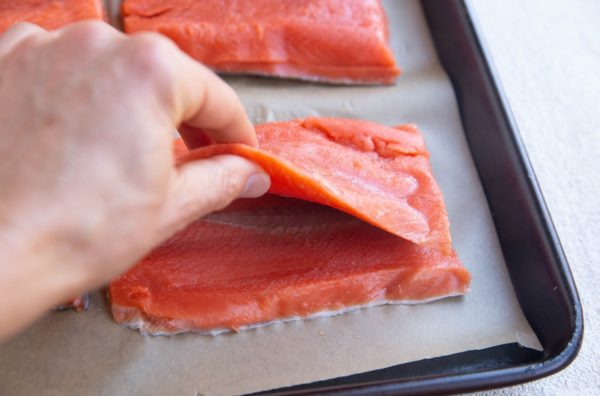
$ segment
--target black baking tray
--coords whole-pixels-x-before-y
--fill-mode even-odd
[[[457,99],[466,137],[491,211],[504,256],[520,306],[543,346],[542,353],[512,344],[409,363],[370,372],[271,391],[262,394],[297,394],[314,393],[366,395],[375,394],[444,394],[493,388],[526,382],[555,373],[570,364],[579,351],[583,334],[582,310],[572,276],[518,131],[510,113],[468,1],[421,0],[422,5],[440,60],[452,82]]]

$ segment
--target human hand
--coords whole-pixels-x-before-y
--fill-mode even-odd
[[[188,126],[187,142],[195,141],[189,131],[199,127],[216,141],[256,144],[255,133],[235,93],[213,73],[181,52],[167,39],[148,32],[128,37],[101,22],[82,22],[50,33],[30,24],[17,25],[0,37],[0,315],[0,339],[14,332],[53,306],[87,289],[97,287],[127,269],[155,246],[196,218],[225,206],[237,197],[254,197],[264,194],[269,186],[268,176],[255,164],[236,156],[222,156],[186,164],[176,170],[172,152],[172,132],[182,123]]]

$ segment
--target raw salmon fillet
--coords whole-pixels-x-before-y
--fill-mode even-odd
[[[364,84],[392,84],[400,73],[388,44],[387,20],[379,0],[201,0],[125,0],[122,8],[126,32],[157,31],[169,37],[183,50],[199,61],[220,72],[257,74],[341,83]]]
[[[8,29],[14,24],[18,22],[30,22],[49,30],[61,27],[72,22],[88,19],[103,19],[104,13],[103,11],[102,0],[0,0],[0,33]]]
[[[211,145],[195,150],[182,160],[190,160],[222,154],[231,153],[246,157],[258,163],[270,174],[272,181],[271,193],[315,202],[341,210],[405,239],[450,254],[452,249],[447,215],[442,194],[432,174],[429,162],[429,155],[420,132],[413,125],[405,125],[393,128],[366,121],[334,118],[309,118],[305,119],[260,125],[256,127],[260,150],[241,144],[227,144]]]
[[[239,330],[279,320],[289,320],[342,312],[360,307],[389,303],[418,303],[466,293],[471,278],[454,253],[445,255],[434,249],[419,246],[328,207],[289,198],[268,195],[259,199],[238,201],[226,209],[200,219],[159,247],[134,268],[111,283],[109,287],[112,314],[115,321],[149,334],[172,334],[191,331],[213,334],[229,330]]]
[[[186,154],[180,140],[174,148],[181,162],[223,153],[236,153],[258,161],[272,177],[272,193],[288,196],[269,195],[255,200],[238,200],[227,208],[198,220],[157,248],[130,271],[111,282],[109,289],[112,315],[115,321],[151,334],[171,334],[190,331],[213,334],[230,330],[239,330],[276,321],[328,315],[362,307],[388,303],[419,303],[466,293],[471,278],[450,246],[446,213],[440,192],[431,175],[427,154],[421,136],[413,125],[390,128],[368,122],[342,119],[314,118],[256,126],[260,150],[240,145],[220,144],[203,147]],[[399,236],[416,223],[411,219],[399,225],[396,217],[386,217],[375,227],[357,218],[364,219],[381,207],[383,212],[397,208],[383,198],[401,202],[400,209],[407,217],[420,213],[420,221],[434,229],[433,224],[444,224],[431,239],[428,232],[419,245]],[[339,208],[345,201],[354,203],[341,208],[352,215],[309,201],[313,201]]]

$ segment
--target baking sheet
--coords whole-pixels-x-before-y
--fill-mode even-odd
[[[363,118],[391,125],[414,121],[422,130],[432,155],[432,166],[446,198],[455,249],[473,276],[472,291],[468,296],[417,306],[388,306],[357,311],[336,317],[274,325],[240,333],[209,337],[191,334],[168,337],[145,337],[111,322],[106,303],[100,293],[93,295],[89,311],[83,314],[68,312],[50,314],[22,334],[0,347],[0,395],[63,394],[123,395],[128,394],[161,395],[167,394],[202,395],[239,394],[348,375],[421,359],[516,342],[528,347],[542,349],[518,306],[501,253],[487,205],[464,138],[452,89],[439,65],[418,1],[384,1],[388,13],[394,51],[404,72],[395,87],[336,87],[287,81],[242,77],[227,79],[240,95],[253,121],[260,122],[315,115]]]

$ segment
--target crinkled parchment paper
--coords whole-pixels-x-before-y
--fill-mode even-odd
[[[394,87],[344,87],[245,77],[227,79],[240,95],[253,121],[261,122],[313,115],[362,118],[390,125],[412,122],[417,124],[425,136],[435,174],[445,194],[455,249],[473,276],[472,289],[468,296],[415,306],[387,306],[356,311],[336,317],[274,325],[240,333],[210,337],[191,334],[168,337],[146,337],[112,323],[106,303],[99,293],[93,296],[89,311],[81,314],[72,312],[50,314],[20,335],[0,347],[0,395],[60,394],[99,395],[151,395],[238,394],[309,382],[367,371],[422,359],[514,342],[539,349],[539,343],[518,306],[499,246],[488,207],[464,137],[455,99],[449,80],[439,65],[419,3],[407,1],[385,1],[396,58],[404,72]]]

